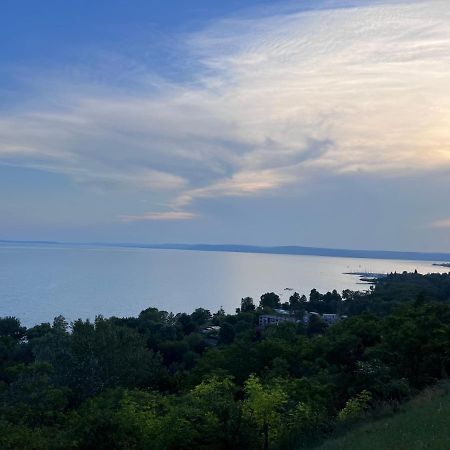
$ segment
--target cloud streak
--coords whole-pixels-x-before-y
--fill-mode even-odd
[[[442,228],[446,229],[446,228],[450,229],[450,218],[446,219],[438,220],[436,221],[431,223],[430,226],[432,228]]]
[[[120,217],[123,222],[131,222],[154,221],[176,221],[191,220],[195,218],[196,214],[183,211],[169,211],[167,212],[153,212],[140,215],[123,215]]]
[[[44,96],[53,86],[45,86],[39,107],[26,105],[0,115],[0,162],[66,174],[81,182],[127,186],[133,189],[165,192],[167,209],[186,208],[197,200],[225,196],[265,195],[299,182],[314,183],[317,174],[336,174],[369,173],[375,176],[394,176],[450,168],[450,11],[445,0],[426,0],[414,2],[380,2],[350,7],[300,11],[291,8],[285,13],[235,17],[214,22],[207,28],[187,37],[185,52],[196,72],[191,74],[191,82],[175,83],[149,75],[135,80],[137,88],[119,92],[115,88],[83,89],[64,79],[58,86],[59,107],[46,102]],[[191,212],[172,212],[124,216],[125,220],[186,220],[194,218]]]

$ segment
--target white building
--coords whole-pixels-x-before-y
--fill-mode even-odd
[[[286,322],[291,322],[296,323],[297,321],[294,317],[287,315],[261,315],[259,318],[259,326],[263,328],[264,328],[270,325],[278,325],[279,323]]]
[[[341,317],[337,314],[323,314],[322,316],[322,320],[329,325],[331,325],[340,321],[341,319]]]
[[[316,312],[305,312],[302,320],[298,320],[291,315],[287,314],[276,314],[270,315],[266,314],[259,317],[259,326],[262,328],[272,325],[278,325],[279,323],[286,322],[298,323],[301,322],[306,326],[308,325],[313,315],[320,319],[328,325],[334,324],[346,318],[346,316],[340,316],[337,314],[320,314]]]

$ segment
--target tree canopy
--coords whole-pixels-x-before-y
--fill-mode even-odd
[[[420,390],[447,376],[450,371],[450,274],[404,274],[391,275],[378,281],[373,289],[362,292],[324,293],[312,290],[309,299],[294,292],[287,305],[288,311],[300,321],[259,328],[258,316],[281,307],[280,297],[273,292],[262,295],[258,308],[249,297],[243,298],[237,314],[216,313],[200,308],[189,314],[175,314],[151,308],[142,311],[137,318],[97,317],[93,322],[78,320],[70,324],[62,317],[27,329],[14,317],[0,318],[0,446],[4,450],[85,449],[245,449],[292,448],[326,433],[338,423],[354,420],[379,406],[398,405]],[[322,321],[318,314],[312,314],[306,327],[300,318],[304,311],[341,314],[349,317],[331,326]]]

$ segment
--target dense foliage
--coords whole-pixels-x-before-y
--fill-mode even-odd
[[[447,376],[450,369],[450,274],[404,274],[388,275],[367,292],[320,293],[313,289],[309,299],[296,293],[283,305],[275,293],[263,294],[258,307],[251,298],[244,298],[236,314],[228,315],[221,310],[214,314],[199,308],[191,314],[172,314],[149,307],[136,318],[97,318],[94,322],[78,320],[69,326],[63,317],[26,329],[13,317],[0,318],[0,433],[0,449],[50,449],[231,449],[296,448],[333,428],[336,422],[355,420],[368,410],[386,404],[397,405],[413,393]],[[306,326],[302,320],[259,329],[258,315],[281,307],[300,319],[306,311],[347,315],[347,319],[329,327],[316,316]]]

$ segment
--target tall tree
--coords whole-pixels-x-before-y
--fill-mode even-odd
[[[241,299],[241,312],[250,312],[255,310],[255,306],[253,300],[254,299],[250,297],[246,297]]]
[[[263,308],[270,308],[272,309],[281,307],[280,298],[278,295],[273,292],[269,292],[271,293],[266,293],[261,296],[260,299],[260,307]]]

